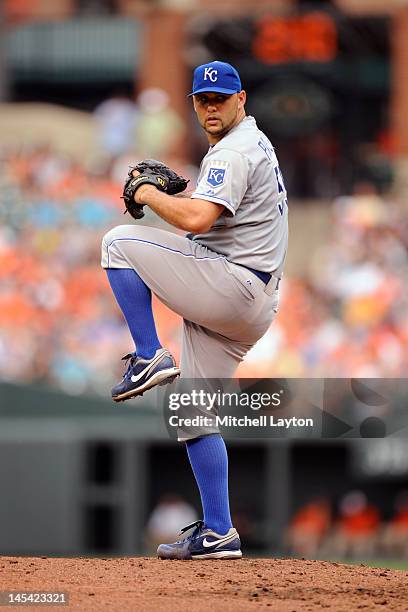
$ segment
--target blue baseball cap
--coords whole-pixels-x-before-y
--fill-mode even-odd
[[[218,61],[214,61],[199,66],[194,70],[193,85],[193,89],[189,96],[205,92],[209,92],[229,94],[233,94],[241,91],[242,89],[240,77],[236,69],[228,63]]]

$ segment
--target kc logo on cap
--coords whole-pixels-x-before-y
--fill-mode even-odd
[[[218,71],[216,69],[212,68],[206,67],[204,71],[204,81],[208,79],[207,78],[212,82],[216,82],[217,78]]]
[[[194,71],[193,84],[193,88],[189,96],[207,92],[222,93],[230,95],[241,91],[242,89],[240,78],[236,69],[231,65],[225,62],[218,61],[214,61],[209,63],[198,66]]]

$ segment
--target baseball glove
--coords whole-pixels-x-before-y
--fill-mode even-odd
[[[125,213],[129,212],[134,219],[141,219],[144,215],[143,206],[135,202],[134,197],[137,190],[142,184],[151,184],[161,191],[163,191],[170,195],[179,193],[185,190],[189,181],[184,178],[159,161],[151,159],[147,159],[130,168],[129,170],[122,197],[125,203],[126,208]],[[140,174],[135,177],[133,175],[134,170],[138,171]]]

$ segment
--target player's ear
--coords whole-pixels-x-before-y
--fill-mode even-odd
[[[246,102],[246,93],[243,89],[241,92],[238,92],[238,104],[239,108],[243,108]]]
[[[193,107],[196,112],[196,96],[193,95],[192,97],[193,103]]]

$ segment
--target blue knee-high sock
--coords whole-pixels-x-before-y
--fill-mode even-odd
[[[200,492],[204,515],[205,526],[223,535],[232,527],[229,505],[228,482],[228,458],[225,443],[220,434],[214,434],[186,442],[188,455]]]
[[[132,269],[106,269],[109,282],[119,306],[125,318],[135,344],[137,355],[144,358],[149,359],[154,355],[157,349],[161,347],[156,331],[151,302],[151,291],[136,272]]]

